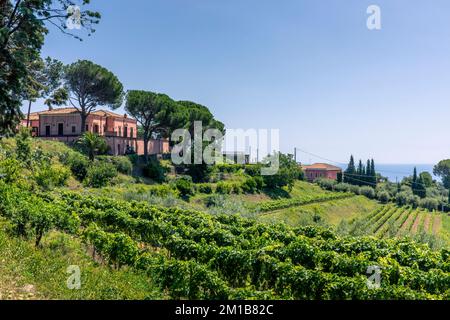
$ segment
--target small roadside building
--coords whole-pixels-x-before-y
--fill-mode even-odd
[[[250,154],[244,152],[235,151],[231,152],[222,152],[224,160],[226,163],[241,164],[249,164],[250,162]]]
[[[317,179],[322,178],[333,180],[337,180],[338,174],[342,173],[342,169],[336,166],[324,163],[314,163],[316,164],[308,165],[302,165],[301,167],[304,172],[305,172],[305,176],[309,182],[312,182]]]

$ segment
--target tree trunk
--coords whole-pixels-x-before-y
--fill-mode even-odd
[[[37,237],[36,235],[35,247],[39,247],[43,234],[42,232],[38,232]]]
[[[86,131],[86,127],[87,115],[83,113],[80,113],[81,119],[81,134],[85,133]]]
[[[25,127],[29,128],[30,124],[30,120],[31,108],[32,102],[30,99],[29,102],[27,116],[27,126]]]
[[[145,164],[148,164],[148,140],[149,142],[148,135],[146,134],[144,134],[144,154]]]

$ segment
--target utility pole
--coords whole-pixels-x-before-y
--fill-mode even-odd
[[[257,150],[257,162],[256,162],[258,165],[259,161],[259,148],[257,148],[256,152]]]
[[[297,164],[297,149],[295,146],[294,151],[294,160]]]

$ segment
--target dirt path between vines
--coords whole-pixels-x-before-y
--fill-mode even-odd
[[[417,216],[416,220],[415,220],[411,230],[413,234],[416,234],[418,230],[419,225],[422,219],[421,220],[422,216],[419,212],[419,214]]]
[[[407,231],[408,226],[411,226],[412,222],[412,221],[414,218],[414,214],[415,213],[411,212],[408,217],[400,228],[397,234],[398,235],[400,235]]]
[[[426,233],[428,233],[430,230],[431,215],[430,214],[426,214],[424,219],[424,223],[423,228]]]
[[[436,235],[438,234],[441,228],[442,222],[442,217],[440,215],[436,215],[434,219],[433,226],[433,234]]]

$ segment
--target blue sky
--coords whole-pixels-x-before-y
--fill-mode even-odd
[[[434,163],[450,156],[450,107],[450,2],[446,0],[421,1],[403,0],[285,0],[281,1],[269,0],[92,0],[92,7],[103,13],[96,34],[82,42],[66,37],[53,28],[47,37],[43,53],[68,63],[81,59],[89,59],[113,71],[120,79],[126,89],[142,89],[166,93],[175,99],[191,100],[206,105],[229,128],[280,128],[281,150],[292,153],[295,146],[328,159],[346,162],[352,152],[357,158],[374,157],[378,163]],[[366,27],[366,8],[372,4],[380,5],[382,17],[382,31],[369,31]],[[299,152],[298,160],[303,162],[318,161],[315,157]],[[34,110],[43,109],[38,103]]]

